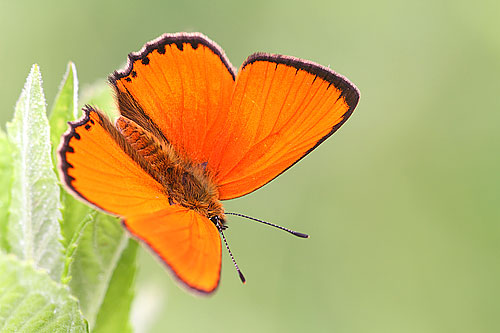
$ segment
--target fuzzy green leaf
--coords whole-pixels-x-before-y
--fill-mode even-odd
[[[67,69],[52,108],[49,120],[51,132],[51,142],[55,150],[59,144],[62,135],[68,128],[67,122],[75,120],[78,116],[78,81],[76,69],[74,63],[70,62],[67,67]]]
[[[65,287],[53,281],[45,271],[34,269],[29,263],[20,261],[12,255],[0,255],[0,332],[88,332],[87,324],[78,307],[78,303]]]
[[[7,237],[11,252],[15,254],[21,259],[33,262],[36,268],[45,268],[53,279],[59,280],[63,265],[62,248],[59,221],[61,217],[60,208],[60,191],[51,156],[50,134],[40,71],[38,65],[33,65],[15,109],[14,119],[7,127],[12,150],[14,175],[11,194],[11,199],[7,229]]]
[[[69,275],[71,279],[69,283],[72,293],[79,299],[81,308],[84,315],[88,320],[91,330],[94,326],[97,315],[105,297],[107,291],[115,269],[122,254],[128,243],[128,236],[119,222],[117,218],[96,212],[91,213],[92,223],[86,223],[80,231],[75,250],[71,254],[68,260],[70,260]]]
[[[67,131],[68,127],[68,122],[76,120],[80,114],[78,107],[78,81],[76,68],[73,62],[68,63],[67,70],[61,83],[59,91],[56,97],[51,111],[49,120],[51,131],[51,138],[54,154],[55,155],[63,133]],[[61,200],[63,208],[63,217],[61,225],[62,239],[63,244],[66,248],[71,240],[72,240],[77,229],[93,210],[93,209],[77,200],[70,194],[63,190],[61,196]]]
[[[61,230],[63,237],[63,243],[65,247],[68,247],[68,244],[72,239],[79,228],[82,222],[88,218],[90,214],[98,214],[92,208],[88,206],[76,199],[70,194],[65,190],[63,188],[61,197],[63,208],[62,212],[63,218],[61,225]]]
[[[10,147],[6,134],[0,129],[0,201],[0,248],[8,252],[9,248],[6,236],[8,217],[8,211],[10,204],[10,200],[12,180],[12,161]]]
[[[138,244],[135,240],[129,238],[128,246],[123,252],[115,270],[105,297],[98,314],[93,333],[120,332],[133,332],[129,320],[131,306],[134,295],[134,282],[136,270],[136,266],[135,262]]]

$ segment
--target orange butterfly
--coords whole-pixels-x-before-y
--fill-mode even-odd
[[[221,264],[221,236],[224,241],[225,215],[220,201],[243,196],[266,184],[300,160],[336,131],[350,116],[358,102],[359,92],[353,84],[330,69],[314,63],[287,56],[258,53],[251,55],[237,72],[218,45],[200,33],[165,34],[148,43],[137,53],[130,53],[127,67],[110,75],[109,80],[114,88],[120,116],[114,125],[97,109],[86,105],[82,119],[69,123],[70,128],[64,135],[58,152],[61,177],[72,193],[95,207],[120,217],[130,233],[148,245],[171,269],[184,284],[198,291],[210,293],[219,285]],[[308,236],[279,227],[302,237]]]

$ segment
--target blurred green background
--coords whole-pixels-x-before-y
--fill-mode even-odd
[[[500,332],[500,98],[500,1],[350,1],[310,0],[301,2],[260,0],[248,1],[22,1],[0,0],[0,119],[3,125],[10,117],[32,62],[41,66],[48,103],[52,102],[69,59],[76,63],[82,89],[122,66],[129,52],[139,50],[143,44],[165,32],[202,31],[221,45],[236,67],[253,51],[282,53],[316,61],[345,75],[361,89],[360,105],[346,125],[308,157],[267,186],[246,197],[225,203],[227,209],[266,219],[310,234],[308,241],[244,220],[232,217],[226,236],[249,283],[242,286],[228,257],[224,252],[222,282],[216,295],[206,298],[193,296],[180,289],[163,268],[147,251],[141,251],[134,320],[138,332],[455,332]]]

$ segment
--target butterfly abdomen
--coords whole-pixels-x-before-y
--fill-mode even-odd
[[[158,175],[169,196],[173,199],[173,202],[194,210],[209,218],[216,216],[223,217],[223,212],[222,207],[218,199],[218,194],[217,189],[203,165],[195,165],[183,159],[170,143],[161,140],[128,118],[123,117],[119,117],[116,122],[116,126],[129,144],[151,167]]]

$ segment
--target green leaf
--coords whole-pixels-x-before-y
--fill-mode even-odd
[[[76,256],[75,253],[82,238],[84,231],[88,224],[94,222],[98,211],[90,211],[84,219],[82,219],[80,223],[74,231],[71,238],[69,242],[65,244],[66,251],[65,254],[65,261],[63,271],[61,277],[61,283],[67,284],[71,281],[70,268],[74,261]],[[66,222],[61,225],[67,224]]]
[[[51,131],[51,140],[54,152],[54,157],[56,154],[56,150],[63,134],[68,128],[68,122],[76,120],[79,116],[78,101],[78,81],[76,68],[73,62],[69,62],[58,93],[56,97],[51,111],[49,120]],[[68,242],[73,238],[77,228],[88,216],[94,210],[76,199],[66,191],[62,190],[61,199],[63,208],[62,213],[63,217],[61,225],[62,241],[64,247],[68,247]]]
[[[61,230],[63,237],[63,245],[67,248],[69,243],[75,235],[75,234],[80,227],[81,223],[89,217],[89,214],[97,214],[97,212],[92,208],[76,199],[64,189],[63,189],[61,197],[63,208],[62,213],[63,217],[61,225]]]
[[[76,68],[73,62],[69,62],[58,92],[51,110],[49,120],[51,135],[51,141],[53,149],[55,162],[56,151],[63,134],[68,128],[68,122],[76,120],[79,116],[78,105],[78,81]],[[77,200],[67,192],[63,190],[61,194],[61,202],[63,207],[61,228],[62,238],[62,243],[65,249],[74,236],[77,228],[87,217],[92,210],[91,208]]]
[[[94,333],[119,332],[133,332],[129,320],[130,310],[134,295],[134,283],[136,270],[136,266],[135,262],[136,258],[138,244],[135,240],[129,239],[127,248],[123,252],[112,277],[111,282],[99,312],[97,318],[93,331]]]
[[[57,149],[62,135],[68,128],[67,122],[75,120],[78,116],[78,81],[76,68],[73,62],[68,63],[67,69],[52,108],[49,119],[51,134],[51,142],[55,150]]]
[[[12,144],[14,177],[11,194],[11,200],[7,230],[7,236],[11,251],[21,259],[33,262],[36,268],[46,268],[53,279],[59,279],[63,265],[62,248],[59,221],[61,217],[60,192],[51,157],[50,132],[46,113],[45,100],[42,88],[42,80],[38,65],[33,65],[15,109],[14,120],[7,125],[9,139]]]
[[[12,181],[12,161],[10,147],[6,134],[0,129],[0,201],[0,249],[7,251],[9,250],[6,234],[7,230],[8,215],[8,211],[10,204],[10,196]]]
[[[29,263],[20,261],[11,255],[0,255],[0,331],[5,332],[88,332],[87,324],[81,314],[76,300],[65,287],[53,281],[45,271],[34,269]]]
[[[77,246],[67,259],[70,261],[69,272],[69,276],[71,279],[69,283],[72,293],[79,299],[82,312],[87,319],[91,330],[94,326],[97,315],[102,304],[109,286],[113,273],[122,254],[128,243],[128,236],[119,222],[116,218],[96,212],[91,213],[91,222],[84,225],[81,229],[76,242]]]

